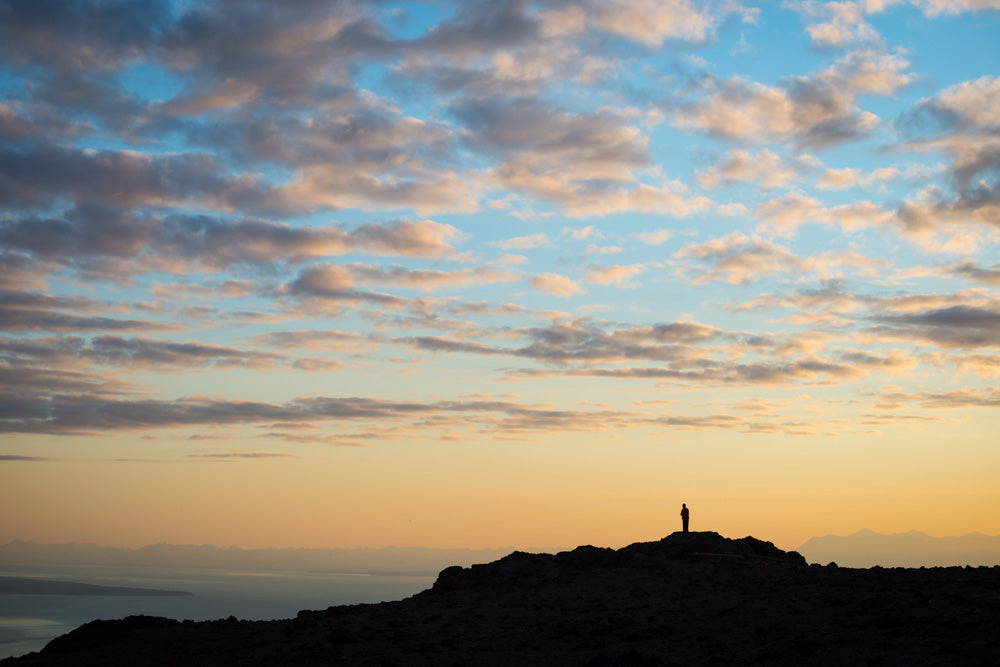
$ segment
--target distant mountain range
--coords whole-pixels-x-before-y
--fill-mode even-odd
[[[894,534],[882,534],[864,529],[848,536],[830,535],[811,538],[799,547],[798,551],[811,563],[825,564],[835,561],[839,566],[863,568],[878,566],[886,567],[959,566],[1000,565],[1000,536],[991,536],[976,532],[960,536],[942,537],[933,537],[916,530]]]

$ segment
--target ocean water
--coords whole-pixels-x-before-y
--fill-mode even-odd
[[[292,618],[302,609],[324,609],[330,606],[400,600],[431,587],[436,575],[350,574],[331,572],[273,571],[230,571],[203,569],[159,569],[87,566],[0,570],[0,576],[46,578],[90,584],[189,591],[193,596],[136,596],[0,595],[0,659],[39,650],[52,639],[94,619],[115,619],[138,614],[162,616],[179,620],[211,620],[230,617],[249,620]]]

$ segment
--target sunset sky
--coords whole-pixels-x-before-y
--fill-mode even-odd
[[[691,527],[795,548],[811,536],[855,532],[1000,533],[1000,0],[885,0],[786,2],[639,0],[504,2],[329,2],[317,0],[0,0],[0,544],[14,539],[133,546],[160,542],[268,547],[385,546],[563,548],[654,540],[680,528],[680,503],[691,506]]]

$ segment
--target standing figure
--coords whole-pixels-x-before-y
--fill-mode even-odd
[[[683,532],[687,533],[689,528],[689,511],[686,504],[682,503],[682,509],[680,513],[682,520],[683,528]]]

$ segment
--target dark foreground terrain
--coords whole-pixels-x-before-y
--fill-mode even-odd
[[[300,612],[296,619],[261,622],[229,620],[194,622],[147,617],[89,623],[52,641],[41,652],[2,661],[3,667],[117,665],[521,665],[1000,665],[1000,568],[852,569],[806,564],[800,555],[749,537],[734,541],[712,533],[676,533],[656,542],[634,544],[618,550],[583,547],[556,555],[514,553],[491,564],[445,569],[431,589],[401,601]]]

